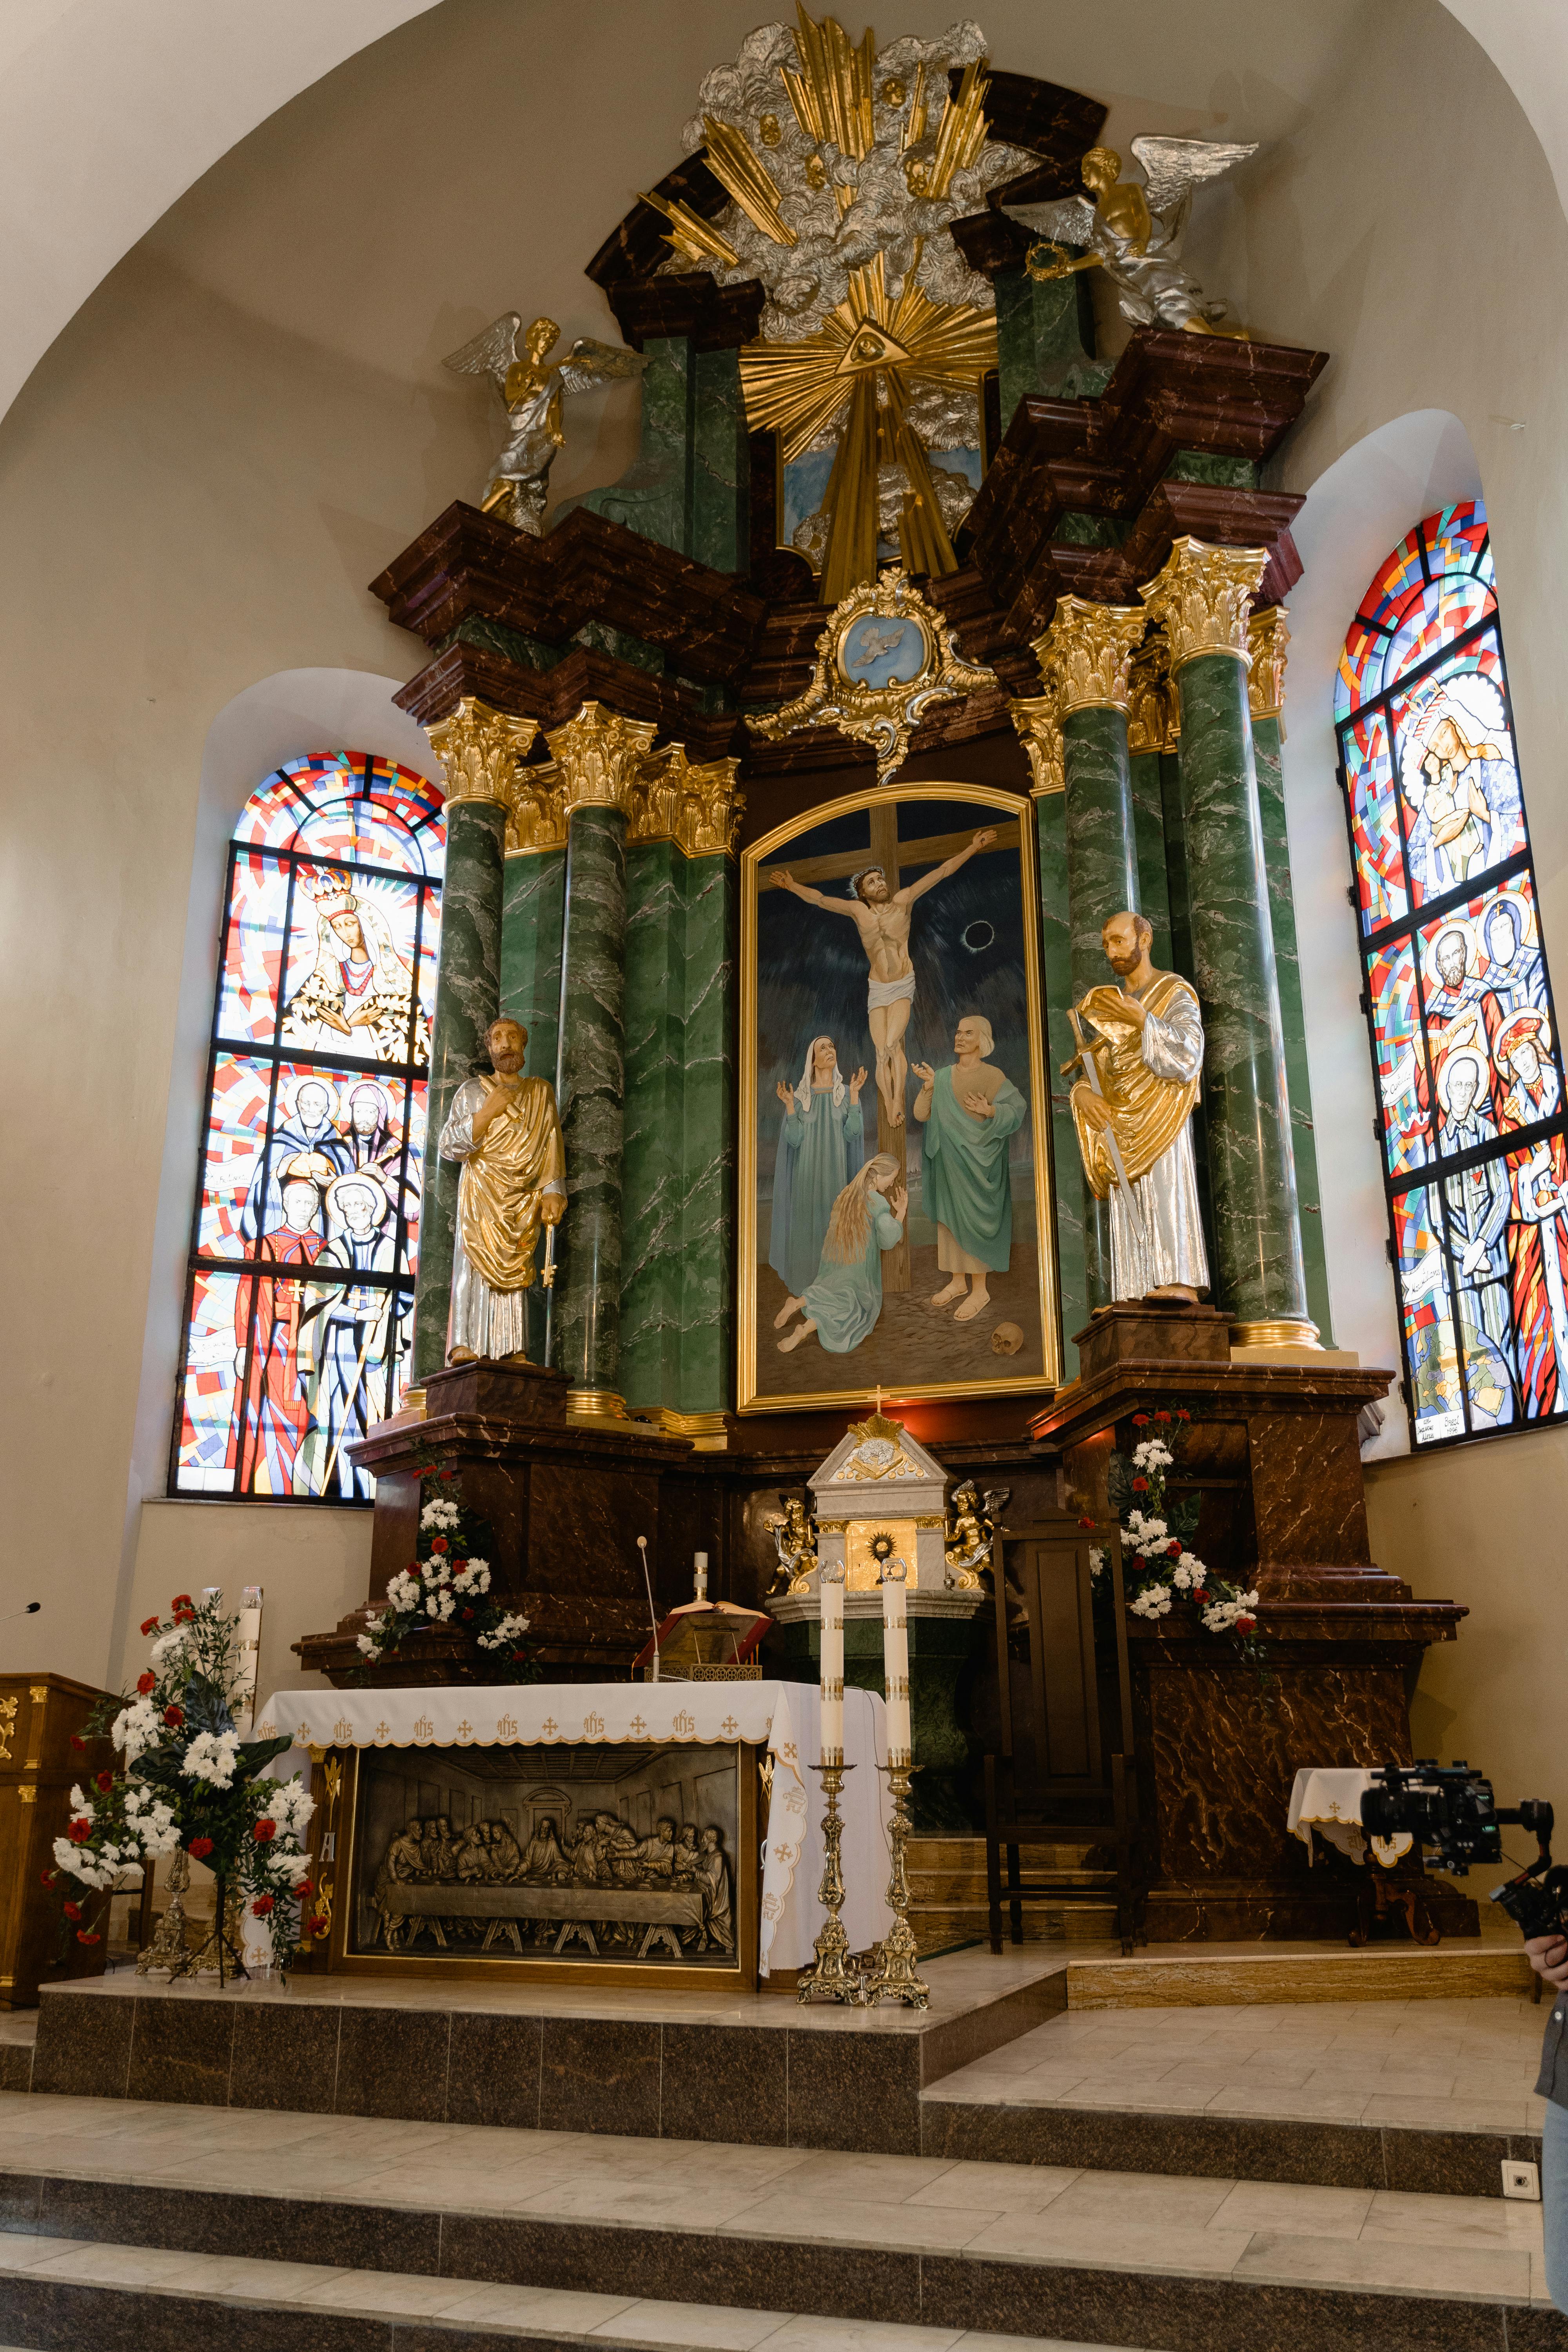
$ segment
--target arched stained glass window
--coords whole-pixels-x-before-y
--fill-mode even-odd
[[[275,772],[245,805],[231,842],[172,1452],[171,1492],[289,1500],[364,1500],[372,1490],[345,1451],[369,1424],[396,1409],[405,1381],[417,1256],[421,1171],[445,839],[442,795],[422,778],[383,759],[342,752],[295,760]]]
[[[1564,1143],[1563,1067],[1541,932],[1484,508],[1470,501],[1426,519],[1391,556],[1370,586],[1348,634],[1336,688],[1336,720],[1363,943],[1365,1009],[1371,1033],[1413,1436],[1419,1447],[1504,1432],[1568,1414],[1568,1143]]]

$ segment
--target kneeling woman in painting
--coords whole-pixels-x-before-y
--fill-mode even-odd
[[[775,1318],[774,1328],[781,1328],[799,1313],[807,1319],[777,1344],[786,1353],[815,1331],[823,1348],[832,1353],[847,1353],[866,1339],[879,1318],[882,1302],[881,1254],[901,1242],[908,1193],[898,1182],[899,1161],[885,1152],[870,1160],[840,1192],[835,1201],[816,1276],[801,1296],[788,1298]]]

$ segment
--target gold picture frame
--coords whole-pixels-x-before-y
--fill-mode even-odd
[[[994,1375],[960,1380],[917,1380],[897,1386],[897,1402],[977,1396],[1038,1394],[1055,1390],[1063,1379],[1055,1225],[1055,1192],[1046,1050],[1037,872],[1032,805],[1003,790],[964,782],[931,781],[872,787],[814,808],[775,828],[742,851],[741,862],[739,1226],[740,1262],[737,1289],[737,1412],[745,1415],[858,1405],[874,1394],[874,1376],[838,1389],[805,1388],[786,1393],[761,1393],[758,1385],[760,1213],[759,1198],[759,1017],[758,909],[762,870],[789,843],[840,818],[923,802],[959,803],[975,810],[977,825],[996,818],[1004,847],[1016,848],[1022,912],[1023,967],[1026,1012],[1040,1370],[1008,1375],[999,1356]]]

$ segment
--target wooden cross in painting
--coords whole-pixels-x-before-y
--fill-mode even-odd
[[[900,837],[898,802],[876,803],[869,811],[870,849],[792,861],[786,852],[774,866],[763,868],[763,882],[785,873],[808,898],[825,885],[878,867],[885,878],[889,898],[901,887],[904,872],[921,869],[929,887],[974,853],[975,830],[910,839]],[[885,1085],[877,1085],[878,1150],[897,1159],[900,1183],[907,1189],[907,1119],[890,1116]],[[882,1280],[884,1292],[905,1292],[910,1287],[910,1259],[907,1218],[904,1237],[896,1249],[883,1254]],[[1014,820],[984,827],[987,849],[1017,851],[1020,845],[1019,824]],[[900,1030],[892,1050],[900,1070],[904,1061]],[[883,1044],[873,1025],[872,1035],[880,1052]],[[833,911],[847,911],[837,902]]]

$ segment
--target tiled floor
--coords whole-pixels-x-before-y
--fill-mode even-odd
[[[1532,2094],[1547,2011],[1525,1999],[1483,1999],[1072,2011],[1059,2016],[927,2088],[924,2098],[971,2104],[1219,2114],[1490,2132],[1540,2130],[1544,2104]]]
[[[545,2289],[481,2285],[470,2281],[194,2254],[38,2238],[0,2236],[0,2273],[215,2299],[258,2301],[341,2318],[348,2315],[427,2318],[525,2336],[581,2338],[586,2347],[630,2347],[630,2352],[1091,2352],[1091,2347],[1043,2339],[883,2324]],[[244,2332],[246,2313],[234,2315]]]
[[[0,2132],[7,2169],[429,2209],[433,2204],[477,2212],[880,2250],[897,2249],[1029,2263],[1105,2263],[1121,2271],[1510,2301],[1542,2300],[1540,2207],[1500,2200],[1012,2165],[438,2126],[16,2095],[0,2097]]]

